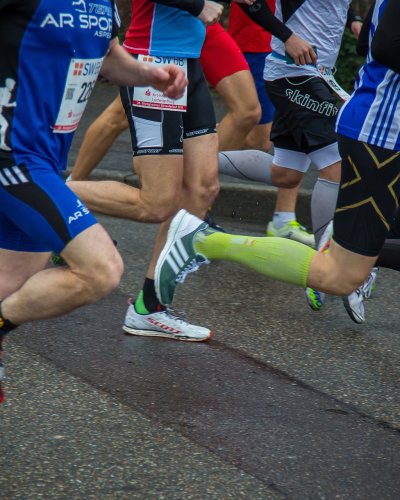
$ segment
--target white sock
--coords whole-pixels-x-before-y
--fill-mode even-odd
[[[296,216],[295,212],[274,212],[273,217],[273,224],[276,229],[278,229],[285,225],[287,223],[291,221],[296,220]]]

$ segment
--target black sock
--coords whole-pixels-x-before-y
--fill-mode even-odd
[[[146,277],[143,286],[143,301],[145,306],[147,310],[151,313],[164,310],[165,308],[159,301],[156,294],[154,280],[150,279]]]
[[[3,336],[10,331],[16,328],[19,325],[14,324],[10,321],[4,318],[2,314],[1,305],[1,300],[0,302],[0,343]]]

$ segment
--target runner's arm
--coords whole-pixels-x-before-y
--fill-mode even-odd
[[[276,17],[269,7],[265,0],[256,0],[251,6],[239,3],[240,8],[257,24],[276,37],[284,43],[286,52],[291,56],[296,64],[317,64],[317,56],[312,46],[306,41],[296,35],[281,21]]]
[[[151,86],[161,91],[168,97],[176,99],[182,96],[187,85],[187,80],[183,71],[177,65],[168,65],[161,67],[157,67],[144,63],[138,61],[129,54],[123,47],[119,45],[118,39],[114,38],[110,43],[110,49],[103,62],[101,70],[101,74],[111,82],[120,86]]]
[[[363,25],[363,18],[355,13],[351,6],[348,10],[347,17],[346,27],[350,30],[353,35],[358,39]]]
[[[386,66],[396,72],[400,73],[400,0],[388,0],[385,9],[382,14],[372,40],[371,47],[372,57],[378,62]]]
[[[369,47],[369,34],[371,26],[372,16],[375,4],[375,1],[374,1],[365,17],[361,31],[359,36],[357,42],[356,50],[358,55],[365,57],[367,56]]]

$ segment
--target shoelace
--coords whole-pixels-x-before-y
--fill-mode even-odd
[[[180,323],[184,324],[188,324],[188,322],[184,319],[185,317],[185,313],[181,311],[176,311],[173,307],[169,306],[167,306],[164,312],[169,317]]]
[[[194,259],[188,263],[180,272],[176,278],[176,282],[182,284],[186,278],[187,274],[197,271],[199,268],[199,266],[196,259]]]
[[[196,257],[185,266],[181,271],[180,271],[175,280],[177,284],[178,283],[182,284],[189,273],[195,272],[199,270],[200,266],[204,265],[209,264],[209,260],[205,258],[201,261],[197,261]]]

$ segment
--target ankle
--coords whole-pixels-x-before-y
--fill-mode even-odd
[[[17,327],[18,325],[13,323],[9,320],[5,318],[4,317],[2,313],[1,302],[0,300],[0,341],[1,341],[5,334],[6,334]]]

